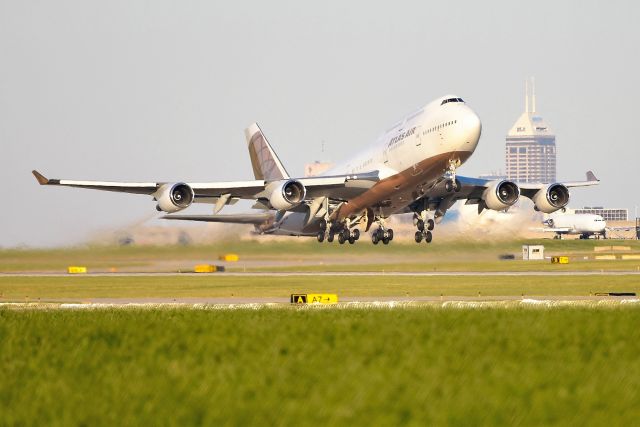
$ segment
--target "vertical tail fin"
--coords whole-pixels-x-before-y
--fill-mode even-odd
[[[245,134],[255,178],[258,180],[275,181],[290,178],[287,172],[266,138],[257,123],[253,123],[245,130]]]

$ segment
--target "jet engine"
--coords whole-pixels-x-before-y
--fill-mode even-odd
[[[164,184],[155,192],[155,198],[158,202],[156,208],[159,211],[163,211],[169,213],[173,213],[184,209],[190,206],[194,199],[194,193],[191,187],[185,183],[167,183],[169,184]]]
[[[536,210],[546,213],[552,213],[563,208],[568,204],[570,197],[569,191],[567,187],[561,184],[551,184],[540,190],[532,197]]]
[[[488,209],[500,211],[505,209],[513,205],[518,201],[520,193],[519,187],[513,182],[505,180],[501,181],[495,181],[488,186],[483,193],[482,198],[485,205]]]
[[[285,180],[287,181],[282,181],[276,186],[272,192],[269,200],[272,207],[277,210],[281,211],[285,211],[293,208],[301,203],[305,200],[306,190],[303,184],[296,180]]]

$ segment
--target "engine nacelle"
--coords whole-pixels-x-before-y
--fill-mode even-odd
[[[306,189],[302,183],[296,180],[285,180],[287,181],[282,181],[276,186],[272,192],[269,200],[272,207],[277,210],[283,210],[285,211],[291,209],[300,204],[305,200],[306,193]]]
[[[192,189],[188,184],[182,183],[170,183],[162,185],[156,192],[155,195],[157,202],[156,210],[163,211],[169,213],[173,213],[184,209],[190,206],[194,199],[194,193]]]
[[[570,196],[568,188],[561,184],[551,184],[540,190],[532,197],[536,210],[546,213],[552,213],[565,207],[569,202]]]
[[[518,185],[510,181],[504,180],[502,181],[495,181],[488,186],[483,193],[482,198],[487,208],[492,210],[501,211],[513,205],[518,201],[520,193]]]

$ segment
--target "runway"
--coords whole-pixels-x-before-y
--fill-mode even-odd
[[[0,277],[160,277],[177,276],[223,277],[227,276],[240,277],[290,277],[321,276],[332,277],[341,276],[370,277],[374,276],[421,277],[483,276],[495,277],[506,276],[607,276],[625,276],[629,275],[640,276],[640,271],[474,271],[454,272],[450,271],[436,272],[398,272],[372,271],[370,272],[222,272],[218,273],[168,272],[123,272],[119,273],[99,272],[82,274],[54,273],[48,272],[0,273]]]

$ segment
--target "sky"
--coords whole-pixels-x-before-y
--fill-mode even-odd
[[[290,173],[301,177],[304,164],[315,160],[338,161],[365,147],[397,120],[441,95],[453,93],[463,98],[482,120],[483,134],[475,153],[458,173],[471,176],[504,168],[504,136],[524,109],[524,79],[535,76],[538,111],[557,134],[558,180],[582,180],[587,169],[593,169],[602,182],[597,188],[572,190],[571,207],[600,205],[633,209],[640,204],[637,164],[640,152],[637,129],[640,67],[640,3],[632,1],[458,1],[454,2],[286,1],[73,1],[0,0],[0,178],[4,186],[4,205],[0,211],[0,247],[51,246],[79,243],[99,230],[107,230],[138,222],[160,223],[150,197],[38,186],[30,171],[35,168],[52,178],[141,181],[209,181],[253,179],[242,129],[257,120]],[[189,208],[190,213],[203,212],[200,206]]]

